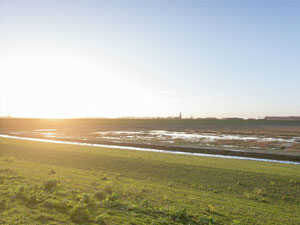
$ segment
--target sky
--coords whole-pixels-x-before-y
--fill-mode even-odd
[[[94,0],[0,0],[0,116],[56,118],[83,117],[157,117],[178,116],[181,111],[183,117],[231,117],[258,118],[266,116],[300,116],[300,1],[266,0],[237,1],[147,0],[98,1]]]

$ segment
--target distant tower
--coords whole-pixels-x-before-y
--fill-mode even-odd
[[[182,115],[180,111],[179,118],[180,119],[182,119]]]

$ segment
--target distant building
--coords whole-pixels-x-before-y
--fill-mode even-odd
[[[180,119],[182,119],[182,115],[180,111],[179,118]]]

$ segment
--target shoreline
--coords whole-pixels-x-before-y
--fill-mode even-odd
[[[84,140],[80,139],[72,138],[60,138],[42,137],[31,135],[11,135],[1,133],[0,137],[9,138],[21,139],[26,140],[50,142],[56,143],[67,144],[76,144],[101,147],[129,149],[130,150],[135,150],[161,152],[177,154],[195,155],[199,154],[204,156],[219,157],[230,158],[228,157],[253,160],[257,159],[266,160],[273,160],[291,162],[300,163],[300,155],[293,155],[286,153],[277,152],[271,153],[254,150],[250,152],[247,150],[233,150],[227,149],[190,147],[180,146],[171,146],[161,145],[147,144],[129,143],[121,142],[99,141]]]

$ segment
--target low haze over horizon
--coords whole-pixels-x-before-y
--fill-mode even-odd
[[[90,117],[159,117],[178,116],[180,111],[186,117],[230,117],[255,118],[267,116],[300,116],[300,1],[145,1],[97,1],[89,0],[85,1],[67,0],[56,1],[12,0],[0,0],[0,116],[55,118]]]

